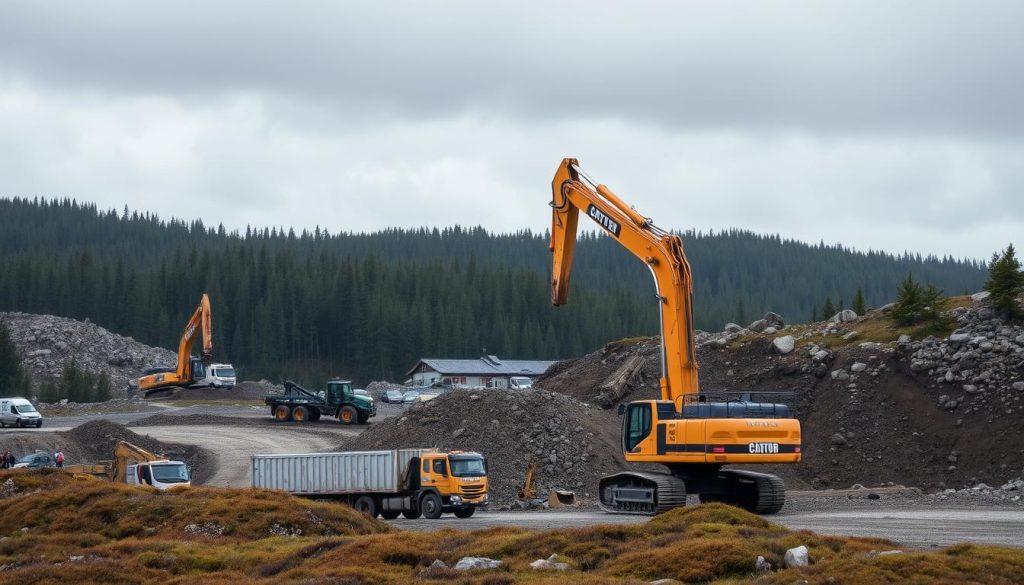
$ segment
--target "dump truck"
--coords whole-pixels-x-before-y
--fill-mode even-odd
[[[180,461],[170,460],[125,441],[119,441],[115,447],[113,460],[94,464],[65,465],[63,469],[70,473],[97,477],[120,483],[126,483],[130,485],[148,485],[160,490],[191,485],[189,472],[186,464]]]
[[[326,392],[316,392],[309,390],[290,380],[284,382],[284,393],[265,396],[265,402],[270,408],[271,414],[276,421],[316,422],[323,414],[336,418],[343,424],[364,424],[370,418],[376,415],[376,405],[371,397],[354,394],[351,381],[338,379],[328,380]]]
[[[281,490],[300,496],[339,500],[372,517],[380,516],[389,520],[402,515],[410,520],[424,516],[430,519],[440,518],[443,513],[452,513],[459,518],[470,518],[477,509],[488,505],[489,495],[486,459],[480,453],[456,451],[444,452],[432,449],[400,449],[392,450],[325,453],[252,455],[252,488]]]

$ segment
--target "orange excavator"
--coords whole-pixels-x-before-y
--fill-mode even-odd
[[[177,389],[199,383],[204,379],[206,367],[212,363],[212,322],[209,296],[204,293],[196,309],[186,324],[179,340],[176,368],[157,368],[149,371],[136,381],[137,387],[147,398],[172,393]],[[200,358],[191,355],[192,347],[197,336],[202,336],[202,350]]]
[[[557,306],[567,301],[580,210],[597,223],[610,236],[646,264],[654,278],[661,323],[661,399],[636,401],[619,407],[623,420],[622,447],[625,461],[666,465],[668,473],[624,472],[602,478],[599,487],[600,506],[607,512],[654,514],[685,504],[687,494],[697,494],[702,501],[721,501],[761,514],[777,513],[785,503],[785,486],[777,475],[724,467],[730,464],[768,464],[795,463],[801,460],[801,426],[786,405],[752,400],[755,392],[724,392],[714,401],[700,391],[693,330],[691,273],[681,238],[660,228],[625,203],[607,187],[594,183],[581,171],[576,159],[564,159],[556,172],[552,184],[553,215],[550,248],[553,254],[551,301]]]

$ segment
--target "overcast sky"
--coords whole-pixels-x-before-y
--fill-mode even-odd
[[[243,229],[248,224],[360,231],[395,226],[482,225],[497,232],[549,226],[550,178],[563,156],[577,157],[585,171],[667,229],[740,227],[811,241],[840,242],[854,247],[984,258],[1024,234],[1024,33],[1024,4],[1012,1],[772,1],[360,2],[92,2],[7,2],[0,5],[0,196],[69,196],[115,208],[129,207]]]

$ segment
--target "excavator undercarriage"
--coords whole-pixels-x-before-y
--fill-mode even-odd
[[[744,470],[720,469],[689,468],[685,466],[675,466],[671,473],[623,472],[602,478],[599,485],[600,506],[605,512],[612,513],[654,515],[686,504],[687,494],[698,495],[701,502],[720,502],[736,506],[757,514],[774,514],[781,510],[785,502],[785,487],[783,481],[775,475]]]

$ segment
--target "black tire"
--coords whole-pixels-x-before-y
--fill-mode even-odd
[[[350,405],[348,405],[341,408],[338,415],[338,418],[341,423],[347,425],[356,424],[358,420],[358,413],[357,409]]]
[[[321,416],[320,410],[316,408],[311,408],[310,411],[309,422],[315,422],[319,420]]]
[[[402,511],[402,515],[407,519],[414,520],[420,518],[421,514],[418,509],[409,509]]]
[[[439,495],[434,492],[428,492],[421,497],[419,508],[427,519],[437,519],[441,517],[442,513],[442,501]]]
[[[475,511],[475,507],[469,506],[468,507],[458,508],[454,509],[454,515],[458,518],[462,519],[469,518],[473,515]]]
[[[291,415],[293,420],[297,422],[304,422],[308,421],[310,416],[309,409],[304,406],[298,406],[292,409]]]
[[[374,496],[365,495],[357,498],[353,504],[353,508],[357,511],[363,513],[372,518],[376,518],[379,513],[379,504]]]
[[[37,422],[36,427],[37,429],[42,427],[42,420],[41,420]]]
[[[19,428],[23,428],[22,420],[18,419],[16,421],[15,427],[21,429]]]
[[[397,519],[401,512],[397,510],[382,510],[380,514],[384,520],[392,520]]]
[[[286,405],[279,405],[275,407],[274,413],[274,417],[276,421],[281,422],[286,422],[291,420],[291,409]]]

